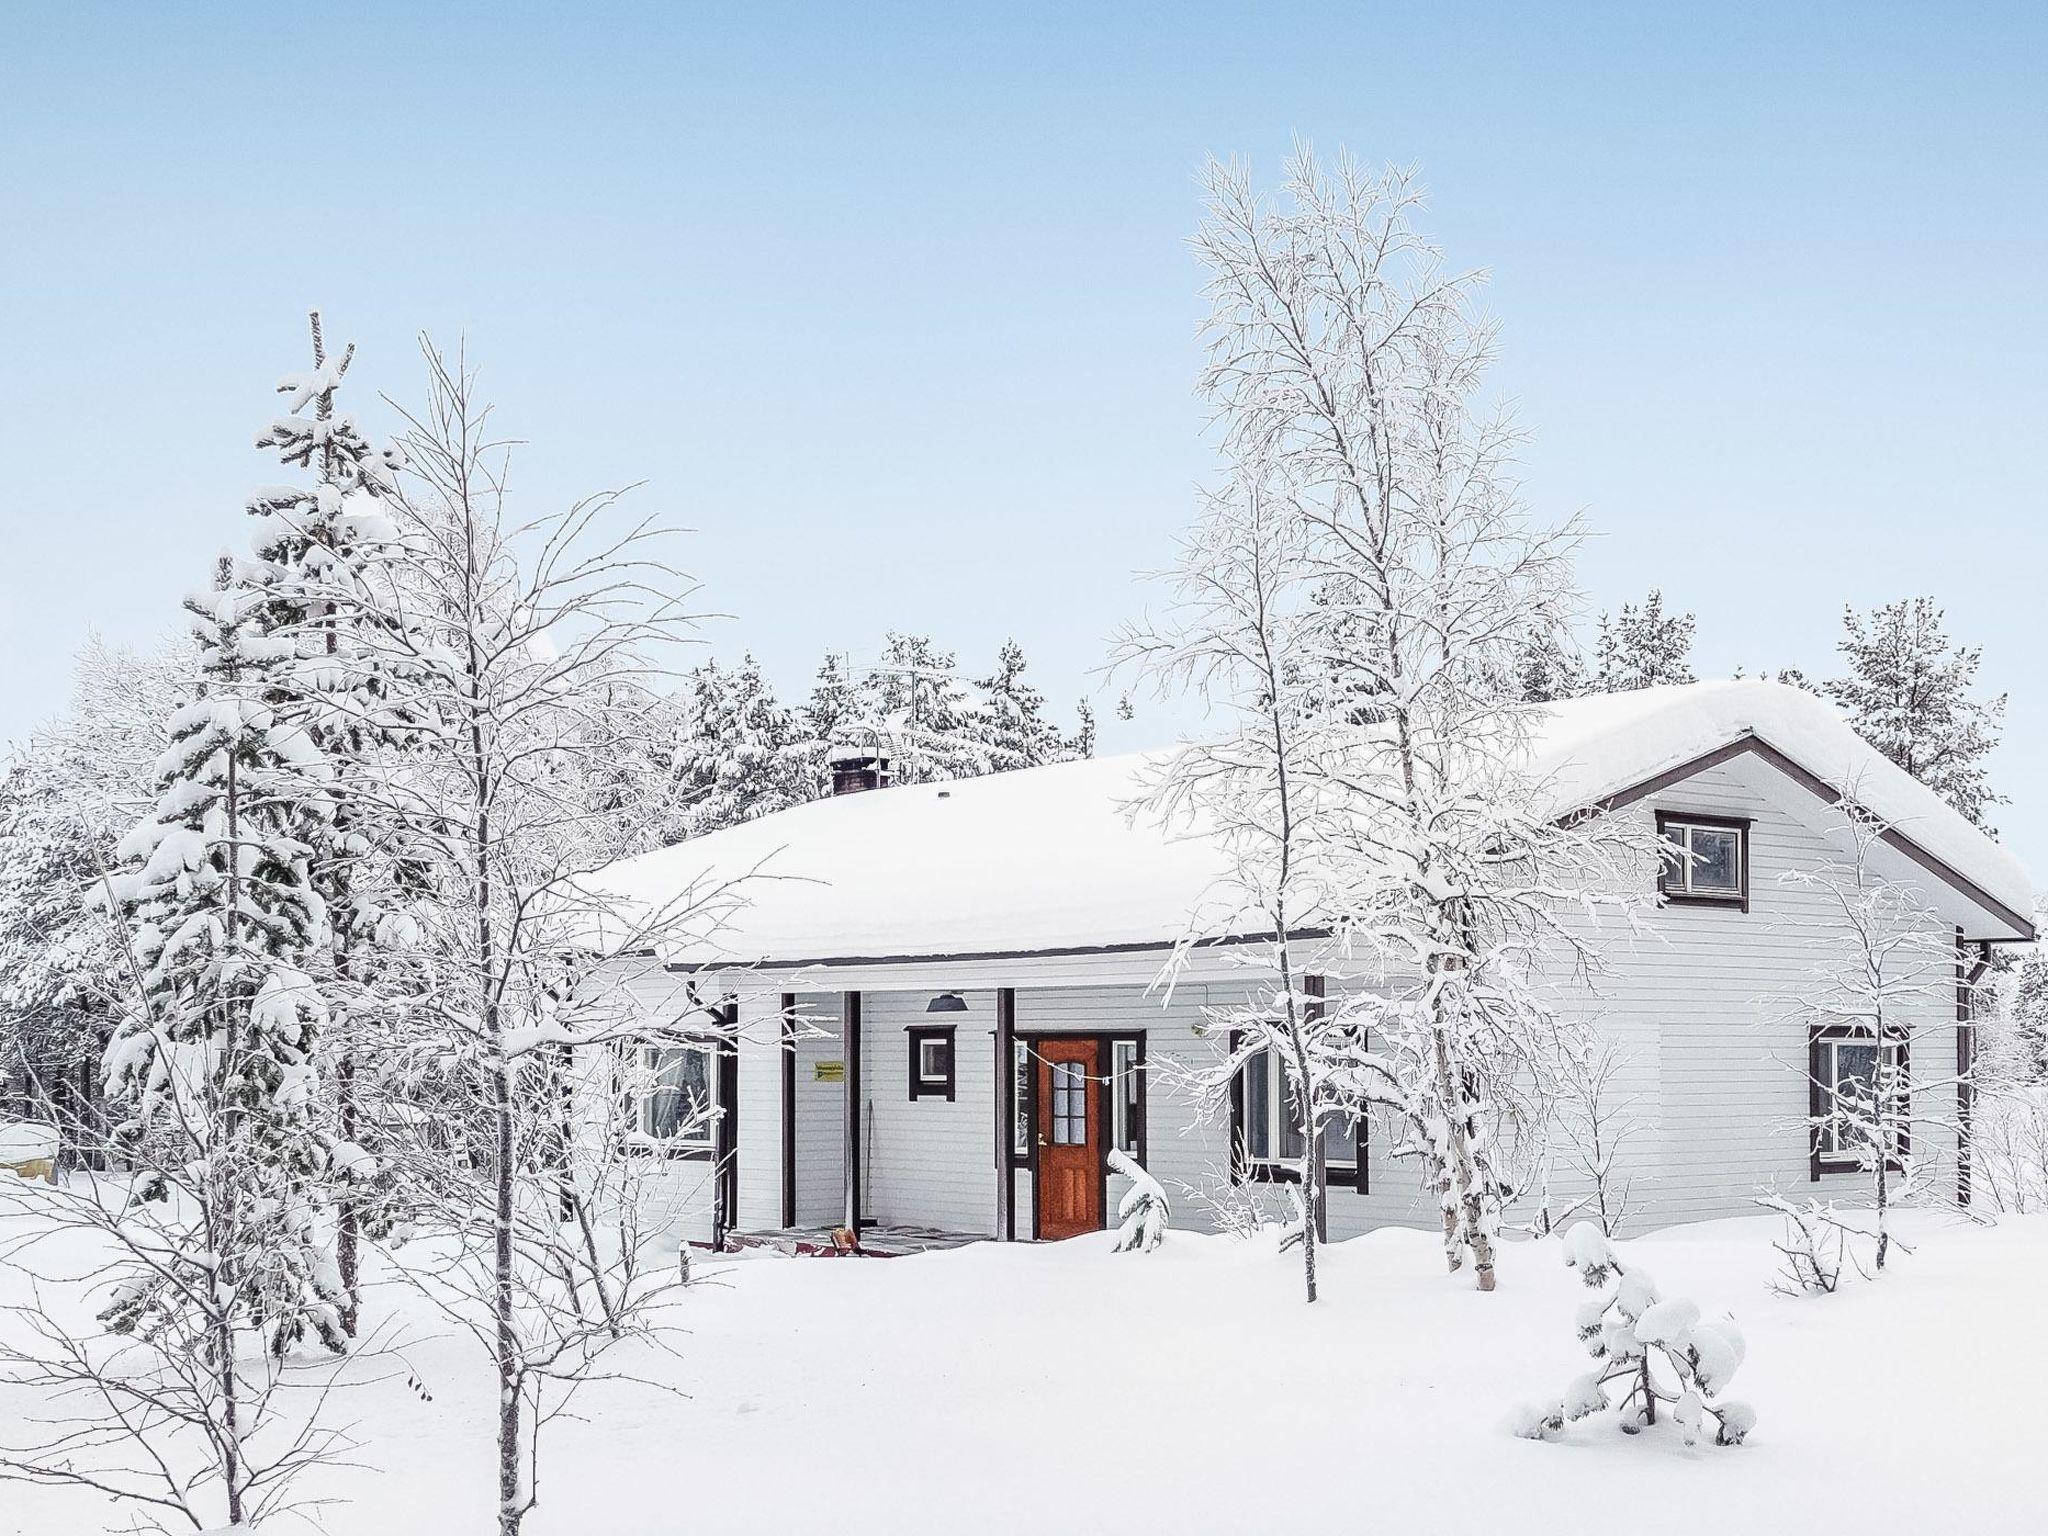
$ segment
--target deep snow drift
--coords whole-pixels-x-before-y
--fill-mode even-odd
[[[1300,1304],[1298,1261],[1256,1241],[1172,1232],[1154,1254],[1114,1254],[1112,1232],[1047,1247],[990,1245],[891,1261],[699,1256],[696,1283],[670,1311],[673,1355],[635,1344],[609,1357],[690,1395],[612,1383],[591,1387],[543,1446],[534,1536],[654,1536],[687,1531],[1263,1532],[1283,1529],[1519,1533],[1769,1533],[1811,1523],[1866,1535],[2039,1530],[2048,1490],[2032,1393],[2048,1362],[2039,1276],[2048,1271],[2048,1218],[2008,1219],[1993,1229],[1922,1218],[1907,1223],[1915,1250],[1882,1279],[1814,1300],[1771,1295],[1773,1221],[1762,1218],[1675,1229],[1621,1249],[1711,1316],[1734,1312],[1750,1344],[1735,1389],[1760,1415],[1749,1445],[1687,1449],[1668,1426],[1629,1439],[1605,1416],[1576,1424],[1558,1444],[1515,1439],[1509,1427],[1519,1404],[1555,1393],[1588,1365],[1571,1328],[1584,1291],[1552,1242],[1508,1244],[1495,1296],[1443,1275],[1435,1241],[1421,1233],[1387,1230],[1328,1251],[1323,1303]],[[348,1499],[319,1516],[334,1536],[438,1536],[490,1527],[489,1385],[472,1345],[388,1284],[371,1296],[371,1314],[402,1308],[406,1359],[435,1397],[424,1403],[395,1376],[338,1399],[338,1415],[358,1421],[365,1470],[322,1472],[322,1490]],[[0,1484],[0,1532],[44,1535],[126,1528],[120,1511],[70,1493]],[[1323,1470],[1312,1486],[1291,1488],[1290,1446]],[[0,1265],[0,1299],[20,1299],[22,1280]],[[0,1418],[24,1406],[0,1392]]]

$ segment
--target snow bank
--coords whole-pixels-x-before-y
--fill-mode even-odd
[[[1427,1232],[1388,1230],[1322,1250],[1323,1299],[1303,1305],[1297,1256],[1275,1254],[1271,1232],[1250,1242],[1180,1231],[1146,1259],[1114,1254],[1114,1233],[1047,1245],[982,1245],[917,1257],[825,1263],[768,1253],[697,1259],[701,1278],[666,1314],[670,1338],[606,1357],[607,1372],[647,1374],[667,1390],[596,1381],[548,1431],[533,1536],[821,1530],[863,1536],[971,1529],[983,1536],[1079,1531],[1187,1536],[1300,1529],[1534,1536],[1722,1536],[1804,1529],[1823,1507],[1828,1527],[1867,1536],[2034,1531],[2048,1495],[2027,1386],[2048,1371],[2048,1325],[2028,1280],[2048,1267],[2048,1218],[2009,1219],[1994,1229],[1916,1220],[1912,1259],[1824,1301],[1773,1296],[1772,1219],[1744,1219],[1627,1241],[1626,1250],[1672,1288],[1737,1313],[1751,1345],[1740,1378],[1766,1415],[1740,1454],[1685,1444],[1668,1425],[1641,1439],[1585,1424],[1561,1447],[1514,1439],[1512,1408],[1576,1367],[1561,1323],[1586,1292],[1553,1243],[1504,1245],[1499,1292],[1483,1296],[1443,1270],[1440,1243]],[[328,1536],[431,1536],[488,1526],[493,1514],[492,1379],[474,1341],[378,1266],[369,1275],[370,1316],[405,1339],[404,1362],[433,1395],[418,1397],[388,1357],[362,1359],[331,1407],[364,1443],[349,1467],[313,1472],[305,1492],[338,1500],[316,1512]],[[0,1502],[0,1535],[126,1528],[125,1513],[60,1490],[12,1484]],[[28,1299],[23,1272],[0,1264],[0,1304]],[[90,1254],[65,1250],[47,1261],[86,1273]],[[0,1201],[0,1251],[21,1235]],[[0,1410],[27,1406],[0,1386]]]
[[[1162,944],[1182,937],[1195,910],[1226,923],[1242,904],[1233,896],[1228,858],[1200,829],[1134,820],[1127,811],[1169,759],[1147,752],[937,785],[901,786],[815,802],[614,865],[593,883],[601,899],[628,913],[671,906],[687,891],[739,884],[717,942],[694,941],[667,958],[698,963],[860,959]],[[1902,833],[2019,913],[2032,909],[2032,884],[2016,859],[1855,735],[1830,705],[1804,690],[1757,680],[1687,685],[1571,700],[1549,707],[1530,768],[1544,781],[1557,814],[1592,805],[1745,736],[1757,736],[1838,790],[1849,789]]]

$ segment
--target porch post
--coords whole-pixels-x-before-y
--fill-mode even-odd
[[[781,1014],[779,1034],[780,1158],[780,1225],[786,1230],[796,1225],[796,1183],[795,1154],[797,1002],[796,993],[784,992],[781,996]]]
[[[1006,987],[997,990],[995,1042],[995,1157],[997,1173],[996,1198],[996,1235],[999,1240],[1015,1241],[1013,1134],[1015,1112],[1014,1040],[1015,1034],[1015,989]]]
[[[861,1204],[861,1149],[862,1127],[860,1059],[861,1055],[861,995],[859,991],[844,991],[842,995],[842,1049],[845,1057],[844,1074],[843,1192],[844,1196],[843,1225],[849,1233],[858,1235]]]

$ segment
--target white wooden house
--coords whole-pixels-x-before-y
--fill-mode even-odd
[[[915,1228],[1016,1240],[1067,1236],[1111,1221],[1120,1190],[1103,1159],[1120,1145],[1172,1190],[1253,1186],[1275,1176],[1284,1137],[1273,1083],[1245,1081],[1229,1111],[1202,1115],[1171,1088],[1171,1068],[1221,1051],[1203,1009],[1247,984],[1240,954],[1223,944],[1200,949],[1169,994],[1155,985],[1169,950],[1227,871],[1216,846],[1127,816],[1150,759],[1125,756],[946,784],[845,792],[876,782],[882,764],[844,764],[836,796],[614,866],[603,884],[630,902],[672,902],[691,887],[745,875],[736,909],[714,939],[613,962],[652,1016],[689,994],[734,1010],[736,1041],[665,1050],[649,1062],[660,1078],[637,1112],[670,1220],[696,1242],[741,1235]],[[1638,1129],[1623,1152],[1638,1208],[1634,1229],[1741,1213],[1760,1188],[1825,1192],[1843,1179],[1806,1128],[1814,1043],[1791,1011],[1832,931],[1826,896],[1778,877],[1826,858],[1844,789],[1888,821],[1882,876],[1915,883],[1965,979],[1995,944],[2031,940],[2032,886],[2017,860],[1857,738],[1826,702],[1794,688],[1748,681],[1651,690],[1556,705],[1534,764],[1554,788],[1558,815],[1598,804],[1692,842],[1691,889],[1666,892],[1642,937],[1602,932],[1607,974],[1563,1000],[1624,1052],[1621,1083]],[[1366,1126],[1356,1141],[1331,1148],[1329,1236],[1437,1219],[1413,1162],[1392,1159],[1387,1127]],[[1929,995],[1919,1037],[1971,1051],[1962,986]],[[1914,1150],[1966,1186],[1967,1138],[1933,1131]],[[1200,1227],[1214,1220],[1202,1200],[1179,1199],[1176,1221]],[[1951,1087],[1946,1093],[1938,1119],[1968,1120]],[[716,1108],[693,1122],[678,1105]],[[1647,862],[1650,889],[1671,879]]]

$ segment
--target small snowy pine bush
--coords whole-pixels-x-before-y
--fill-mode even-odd
[[[1118,1149],[1112,1149],[1107,1157],[1108,1169],[1131,1180],[1132,1186],[1121,1199],[1118,1209],[1120,1224],[1115,1251],[1151,1251],[1159,1246],[1168,1228],[1170,1207],[1164,1188],[1140,1165]]]
[[[1590,1221],[1580,1221],[1564,1235],[1564,1258],[1594,1293],[1578,1309],[1576,1333],[1597,1367],[1575,1380],[1555,1404],[1526,1407],[1516,1418],[1516,1433],[1526,1438],[1550,1439],[1561,1435],[1565,1425],[1611,1406],[1608,1388],[1625,1382],[1620,1406],[1622,1431],[1633,1434],[1656,1422],[1658,1403],[1669,1404],[1688,1445],[1697,1443],[1711,1419],[1714,1444],[1739,1445],[1755,1425],[1755,1413],[1746,1403],[1716,1400],[1744,1359],[1746,1342],[1732,1320],[1708,1322],[1689,1298],[1663,1298],[1647,1273],[1624,1266],[1609,1239]]]

